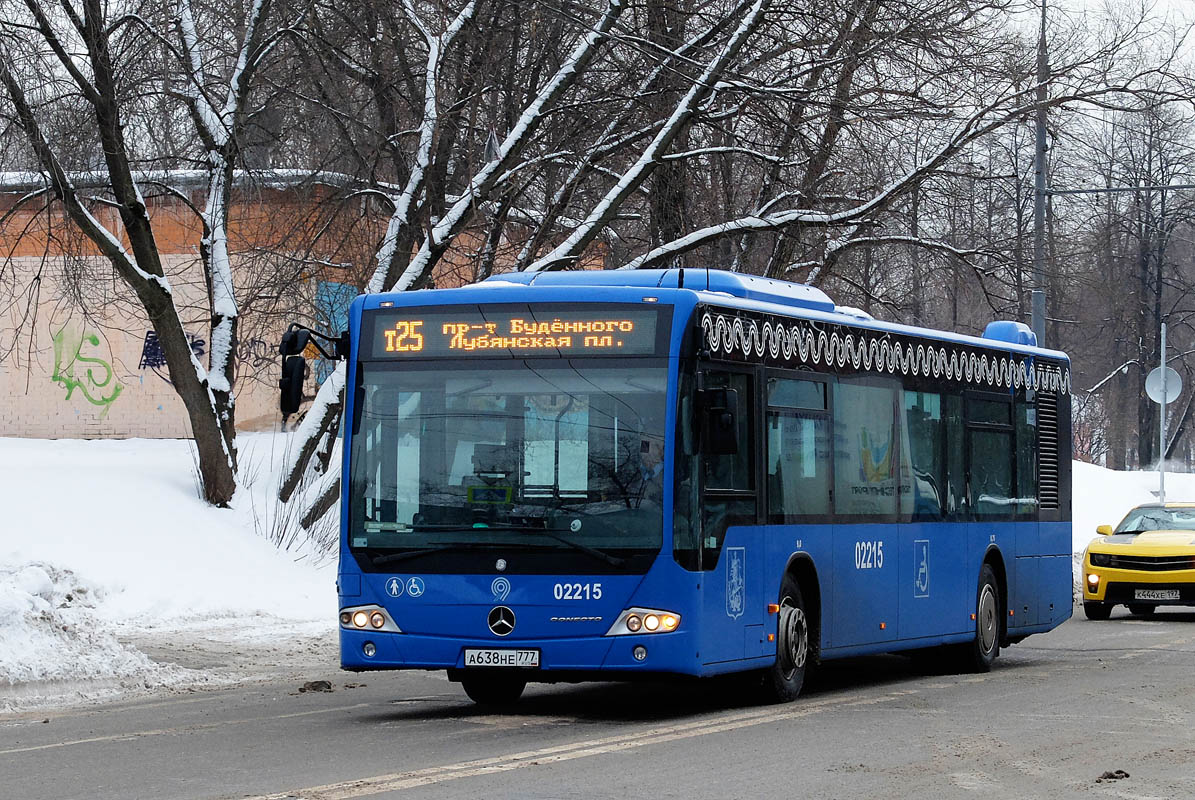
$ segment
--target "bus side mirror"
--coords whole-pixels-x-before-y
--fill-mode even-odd
[[[304,330],[293,327],[284,332],[278,351],[282,357],[281,377],[279,382],[280,392],[280,410],[284,419],[299,411],[302,400],[302,392],[306,365],[304,351],[310,339],[310,334]]]
[[[1113,535],[1113,529],[1111,525],[1099,525],[1096,529],[1097,535],[1102,536],[1109,536]]]
[[[737,434],[738,394],[736,390],[720,388],[701,391],[703,418],[702,428],[705,452],[710,455],[731,455],[739,452],[739,444]]]

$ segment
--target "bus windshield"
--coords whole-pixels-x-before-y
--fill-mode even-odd
[[[434,553],[486,552],[491,562],[494,551],[563,552],[617,566],[630,554],[656,555],[662,543],[662,459],[664,438],[666,369],[663,359],[645,358],[610,361],[559,358],[499,362],[431,361],[415,364],[361,363],[351,466],[349,545],[361,560],[384,564]]]

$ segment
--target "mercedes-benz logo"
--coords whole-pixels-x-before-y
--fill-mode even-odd
[[[488,616],[488,626],[493,633],[498,636],[505,636],[511,633],[514,629],[516,620],[514,612],[509,608],[505,606],[497,606],[492,609]]]

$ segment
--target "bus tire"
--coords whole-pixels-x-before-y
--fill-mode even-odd
[[[803,686],[808,669],[811,653],[809,620],[799,585],[792,575],[786,573],[781,584],[777,629],[777,655],[775,664],[763,671],[763,697],[770,702],[789,702],[797,698]]]
[[[1101,621],[1109,619],[1112,608],[1111,604],[1094,601],[1084,601],[1083,606],[1084,614],[1088,620]]]
[[[1003,617],[1000,589],[994,572],[988,563],[984,563],[979,575],[976,604],[976,628],[974,641],[964,646],[964,665],[970,672],[988,672],[999,653],[1001,632],[1001,624]]]
[[[511,705],[517,702],[526,687],[527,680],[513,676],[493,675],[466,675],[461,678],[462,686],[467,696],[477,704],[483,706],[499,707]]]
[[[1152,615],[1155,611],[1157,605],[1145,603],[1135,603],[1131,604],[1128,604],[1129,613],[1135,616],[1147,616]]]

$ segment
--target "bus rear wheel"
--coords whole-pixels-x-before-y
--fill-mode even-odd
[[[479,705],[494,707],[507,706],[516,703],[525,689],[527,681],[513,676],[488,674],[480,675],[465,674],[461,679],[462,687],[469,698]]]
[[[804,683],[810,656],[810,624],[799,585],[791,575],[786,574],[781,584],[778,618],[777,655],[775,664],[764,671],[763,678],[764,699],[773,702],[789,702],[797,698]]]
[[[1156,605],[1146,603],[1142,604],[1135,603],[1131,604],[1128,604],[1129,613],[1135,616],[1148,616],[1153,614],[1156,609]]]
[[[988,672],[999,653],[1000,646],[1001,626],[1003,617],[1000,590],[994,572],[989,564],[985,563],[981,569],[978,582],[975,619],[976,623],[975,639],[970,643],[962,646],[962,657],[963,665],[968,671],[979,672]]]

